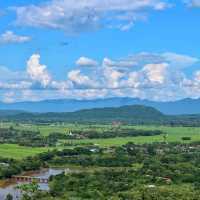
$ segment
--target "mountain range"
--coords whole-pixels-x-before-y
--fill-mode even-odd
[[[104,124],[116,122],[121,122],[125,124],[145,125],[152,124],[159,125],[182,126],[200,126],[200,115],[166,115],[152,107],[140,105],[127,105],[129,106],[100,108],[86,109],[73,112],[57,112],[39,113],[35,113],[19,111],[9,111],[0,110],[0,121],[12,121],[18,123],[17,122],[46,124],[63,122],[68,123],[77,123],[75,124],[84,123],[90,124],[92,123],[99,124]]]
[[[14,111],[22,110],[28,112],[46,113],[47,112],[72,112],[87,109],[99,108],[118,107],[130,105],[137,105],[150,106],[167,115],[171,115],[194,114],[200,114],[200,99],[192,99],[188,98],[177,101],[162,102],[154,101],[144,100],[137,98],[121,98],[116,97],[116,98],[99,99],[91,100],[82,100],[68,99],[48,100],[33,102],[32,101],[28,102],[6,103],[0,102],[0,110],[16,110]]]

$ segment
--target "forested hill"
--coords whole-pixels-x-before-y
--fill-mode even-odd
[[[160,120],[164,118],[165,117],[162,113],[151,107],[148,107],[139,105],[135,105],[133,106],[125,106],[117,108],[102,108],[86,110],[79,111],[68,114],[70,118],[93,121],[113,121],[142,122],[155,120]]]
[[[3,116],[0,114],[0,119],[3,120],[24,121],[25,122],[31,121],[32,122],[58,122],[56,121],[65,122],[86,122],[109,123],[115,121],[121,121],[127,123],[150,123],[161,122],[165,120],[166,116],[162,114],[162,113],[151,107],[142,106],[138,105],[135,105],[131,106],[125,106],[117,108],[106,108],[90,109],[73,112],[53,113],[31,113],[23,112],[11,115],[9,111],[9,115],[5,116],[5,111],[0,111],[0,113],[3,112],[4,114]]]
[[[76,123],[74,122],[81,123],[111,123],[114,121],[119,121],[128,124],[154,124],[173,125],[196,126],[200,126],[200,115],[179,115],[175,116],[165,115],[152,107],[143,106],[139,105],[133,105],[131,106],[124,106],[116,108],[117,107],[111,108],[105,108],[87,109],[74,112],[50,113],[31,113],[20,111],[10,111],[0,110],[0,120],[3,121],[27,122],[34,123],[42,123],[59,122]]]

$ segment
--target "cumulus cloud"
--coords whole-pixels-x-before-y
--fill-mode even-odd
[[[110,88],[116,88],[120,87],[120,80],[124,75],[125,74],[117,70],[107,67],[105,69],[104,67],[103,74],[105,82],[104,83],[105,87]]]
[[[91,67],[99,65],[98,64],[98,62],[94,60],[83,56],[84,57],[80,57],[76,62],[76,65],[80,67]]]
[[[0,88],[5,94],[3,99],[8,102],[33,99],[31,100],[37,100],[59,98],[65,98],[88,99],[118,96],[123,97],[136,97],[154,100],[173,100],[188,97],[200,97],[200,70],[193,71],[193,76],[190,76],[185,73],[185,68],[199,64],[199,59],[185,55],[183,55],[172,53],[162,53],[158,54],[154,53],[143,53],[145,52],[115,60],[107,58],[103,58],[102,62],[98,62],[90,58],[79,59],[80,63],[75,62],[75,68],[67,72],[65,80],[57,80],[53,78],[47,70],[47,66],[40,63],[40,55],[34,53],[27,62],[27,69],[23,72],[16,72],[4,67],[0,67]],[[96,63],[88,70],[81,66],[86,66]],[[15,95],[12,94],[14,90]]]
[[[196,71],[194,75],[194,78],[195,82],[196,82],[200,84],[200,71]]]
[[[68,80],[72,82],[73,84],[79,88],[83,88],[87,87],[92,88],[97,86],[97,82],[92,79],[92,78],[81,73],[81,70],[73,70],[69,72],[68,75]]]
[[[0,44],[7,44],[18,43],[22,43],[29,42],[31,39],[32,38],[28,36],[24,36],[18,35],[11,31],[6,31],[6,32],[0,35]]]
[[[101,1],[97,0],[87,1],[89,0],[53,0],[37,5],[32,5],[20,7],[15,8],[17,16],[16,24],[21,25],[36,27],[41,27],[57,29],[61,29],[70,34],[73,33],[78,33],[86,31],[91,31],[96,30],[102,27],[109,27],[118,28],[125,31],[130,29],[136,21],[141,19],[144,14],[143,13],[152,10],[156,10],[156,11],[165,9],[168,5],[165,0],[102,0]]]
[[[147,79],[152,83],[158,84],[162,84],[164,83],[167,76],[167,71],[168,73],[167,67],[168,69],[169,64],[165,63],[162,63],[158,64],[149,64],[145,66],[144,65],[143,71],[146,75]]]
[[[27,73],[33,81],[35,81],[41,83],[41,85],[45,87],[50,83],[51,79],[51,77],[48,71],[47,72],[47,67],[45,65],[41,65],[40,62],[40,55],[38,54],[33,54],[27,62]]]

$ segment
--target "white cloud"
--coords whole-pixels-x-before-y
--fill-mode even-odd
[[[32,87],[32,83],[30,82],[22,81],[20,82],[12,83],[0,82],[0,89],[7,90],[11,90],[9,89],[16,90],[28,89]]]
[[[109,67],[105,67],[103,71],[103,76],[105,80],[104,85],[104,87],[111,88],[116,88],[120,87],[120,80],[124,75],[125,74],[119,71]]]
[[[190,66],[198,62],[200,60],[197,58],[186,55],[182,55],[174,53],[169,52],[167,53],[162,54],[162,55],[168,63],[169,62],[172,65],[176,67],[180,67],[182,68]]]
[[[183,68],[188,67],[197,63],[198,61],[199,63],[199,59],[191,56],[179,54],[171,52],[161,53],[153,53],[143,52],[138,54],[132,55],[124,59],[124,61],[136,63],[134,65],[141,66],[152,63],[157,64],[167,62],[165,63],[170,63],[170,66],[174,68]]]
[[[4,66],[0,66],[0,81],[5,81],[9,82],[11,79],[13,83],[13,81],[20,81],[26,79],[27,77],[26,73],[22,71],[13,71]]]
[[[98,83],[93,80],[92,79],[91,77],[81,74],[81,71],[79,70],[73,70],[69,72],[68,75],[68,79],[79,88],[80,86],[80,88],[89,87],[91,88],[96,87],[97,84]]]
[[[41,65],[40,62],[40,55],[38,54],[33,54],[27,62],[27,73],[33,81],[35,81],[41,83],[42,86],[47,87],[51,80],[51,77],[47,70],[47,67],[45,65]]]
[[[120,26],[120,30],[125,31],[126,31],[130,30],[134,25],[135,24],[131,21],[130,23]]]
[[[13,103],[15,100],[15,95],[14,91],[9,91],[5,93],[3,98],[3,102],[8,103]]]
[[[27,36],[23,36],[19,35],[16,34],[11,31],[7,31],[1,35],[0,36],[0,44],[6,44],[19,43],[23,43],[27,42],[31,40],[31,37]]]
[[[34,54],[28,59],[26,72],[16,72],[4,67],[0,67],[0,87],[1,91],[0,96],[4,90],[4,100],[8,102],[14,101],[27,100],[31,99],[36,100],[59,98],[68,98],[85,99],[109,97],[117,96],[124,97],[122,96],[145,98],[153,100],[173,100],[188,97],[200,97],[200,71],[193,71],[194,75],[192,77],[186,74],[185,68],[198,64],[199,64],[199,59],[185,55],[181,55],[173,53],[162,53],[158,54],[146,53],[141,53],[117,60],[112,60],[106,57],[99,65],[95,60],[95,67],[91,67],[89,70],[82,67],[83,65],[76,66],[76,68],[68,72],[65,80],[57,80],[52,77],[48,71],[46,66],[40,64],[40,55]],[[78,59],[83,61],[88,64],[92,59],[88,58],[86,59]],[[13,90],[16,95],[12,95]]]
[[[134,88],[140,88],[143,83],[142,80],[143,78],[139,72],[137,72],[133,71],[135,72],[130,72],[128,75],[127,79],[128,80],[122,81],[122,87],[123,85],[126,89],[126,87],[132,88],[136,89]]]
[[[90,67],[97,66],[98,65],[97,61],[94,60],[83,56],[84,57],[80,57],[76,62],[76,65],[80,67]]]
[[[195,82],[199,83],[200,85],[200,71],[196,71],[194,77]]]
[[[160,84],[164,84],[165,80],[166,80],[168,71],[167,69],[169,65],[170,64],[165,63],[162,63],[158,64],[149,64],[144,66],[143,71],[145,74],[147,78],[151,83]]]
[[[86,0],[51,0],[51,1],[37,5],[32,5],[20,7],[15,8],[17,14],[17,18],[16,23],[20,25],[49,28],[60,29],[64,30],[67,33],[76,33],[95,30],[102,27],[117,27],[123,30],[127,30],[131,28],[135,21],[140,20],[141,16],[144,12],[148,12],[150,10],[162,10],[169,6],[168,5],[165,0],[111,0],[94,0],[90,1]]]
[[[108,58],[104,58],[103,61],[102,65],[105,67],[123,67],[121,68],[128,67],[133,67],[137,65],[138,63],[133,60],[125,59],[114,61]]]

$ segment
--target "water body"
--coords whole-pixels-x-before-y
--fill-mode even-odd
[[[9,194],[13,195],[14,199],[15,200],[19,200],[20,198],[20,193],[17,189],[16,191],[16,186],[20,184],[24,184],[25,182],[22,183],[18,182],[14,182],[8,181],[5,185],[4,187],[0,187],[0,200],[4,200],[8,194]],[[61,173],[65,172],[69,172],[72,170],[68,169],[55,169],[49,168],[51,169],[44,169],[40,171],[34,173],[30,173],[24,174],[31,177],[42,178],[48,179],[50,176],[55,175],[61,174]],[[47,183],[41,183],[43,184],[39,184],[41,190],[48,190],[49,188]]]

